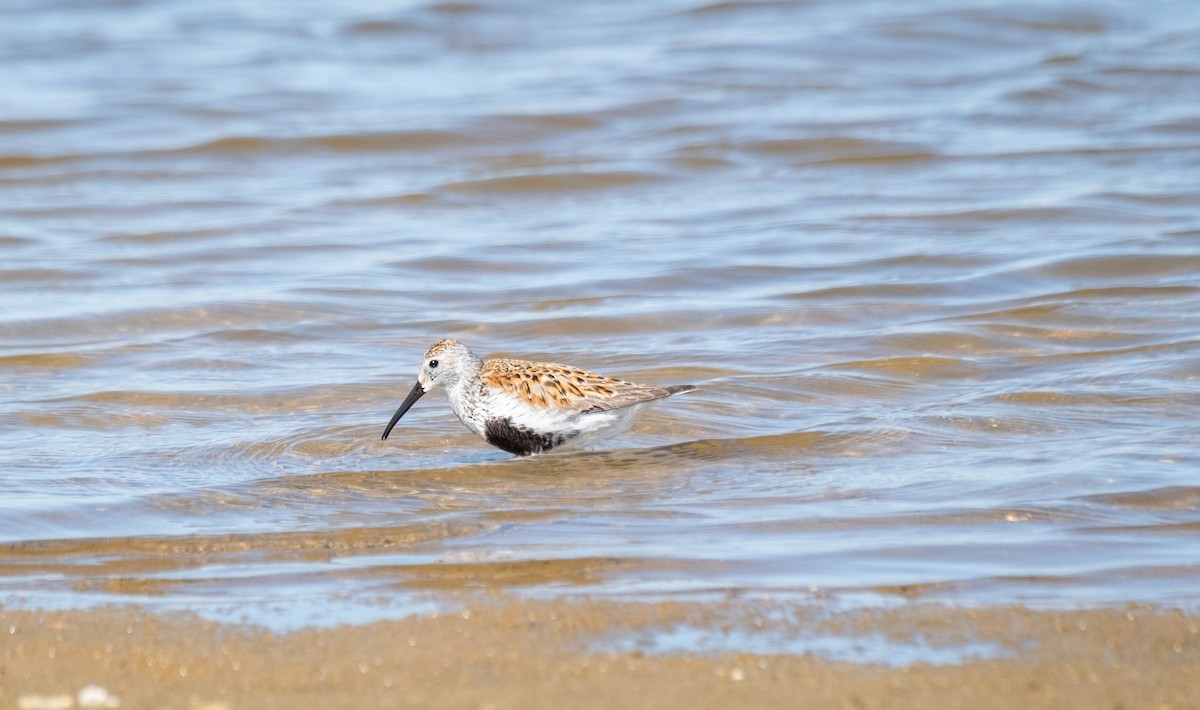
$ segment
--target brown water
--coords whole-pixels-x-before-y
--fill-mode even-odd
[[[737,593],[829,597],[852,604],[913,597],[974,604],[1103,605],[1134,600],[1196,608],[1200,571],[1200,6],[1191,0],[1156,3],[609,2],[257,3],[8,2],[0,35],[0,605],[73,606],[129,601],[288,625],[388,617],[437,604],[443,591],[494,590],[537,596],[587,594],[639,599]],[[458,336],[481,353],[550,359],[650,383],[697,382],[699,392],[659,404],[608,450],[515,460],[469,435],[435,396],[420,402],[385,443],[378,438],[431,341]]]

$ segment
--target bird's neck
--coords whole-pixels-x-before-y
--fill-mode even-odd
[[[478,381],[483,364],[482,360],[472,354],[468,353],[468,356],[461,361],[456,368],[455,373],[456,376],[454,380],[446,389],[450,392],[460,393]]]
[[[459,376],[445,388],[452,409],[458,418],[470,429],[481,435],[483,424],[478,411],[480,396],[479,377],[483,362],[479,359],[472,356],[470,360],[460,365]]]

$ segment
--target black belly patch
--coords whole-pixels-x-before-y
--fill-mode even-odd
[[[524,456],[547,451],[563,443],[568,438],[561,435],[541,433],[522,427],[515,426],[509,418],[489,419],[485,425],[484,435],[488,443],[510,453],[520,456]]]

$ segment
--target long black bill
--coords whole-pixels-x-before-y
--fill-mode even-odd
[[[410,392],[393,416],[383,432],[382,439],[386,440],[394,427],[401,418],[426,392],[419,381]]]

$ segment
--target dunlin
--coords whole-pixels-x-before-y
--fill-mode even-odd
[[[692,384],[659,386],[631,383],[569,366],[508,359],[481,360],[458,340],[448,339],[434,344],[425,354],[419,369],[418,381],[392,417],[381,437],[387,439],[394,426],[422,395],[440,387],[446,391],[452,410],[466,427],[492,445],[521,457],[569,445],[576,446],[626,431],[636,414],[646,403],[696,389]]]

